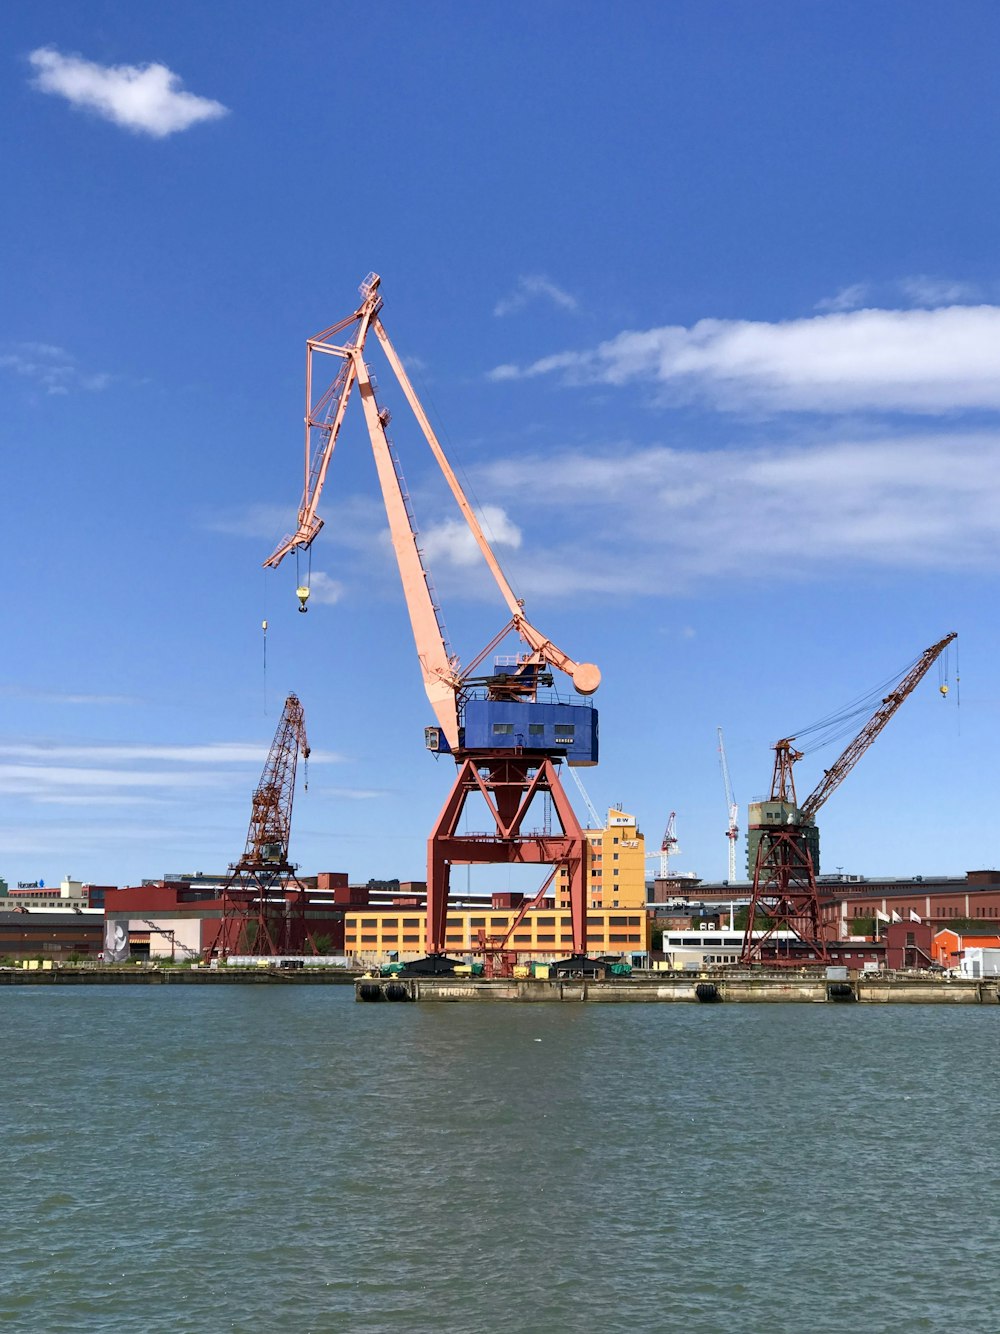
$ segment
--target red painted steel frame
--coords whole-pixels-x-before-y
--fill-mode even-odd
[[[818,893],[811,854],[798,827],[768,829],[759,844],[741,958],[744,963],[759,962],[769,939],[777,957],[768,956],[768,963],[800,964],[804,961],[801,951],[789,951],[786,943],[773,937],[777,930],[790,930],[810,949],[813,962],[828,961],[827,926],[821,920]],[[764,915],[769,921],[762,935],[756,938],[753,933],[756,912]],[[782,958],[777,952],[785,944],[786,955]]]
[[[461,759],[456,779],[428,841],[427,950],[430,955],[445,953],[447,916],[451,866],[455,864],[540,864],[568,866],[573,954],[586,954],[585,840],[583,831],[561,784],[556,767],[549,757],[523,756],[504,751],[479,753]],[[562,834],[526,832],[522,827],[534,797],[548,792],[562,828]],[[495,824],[495,833],[458,834],[457,830],[467,799],[477,792],[483,797]]]

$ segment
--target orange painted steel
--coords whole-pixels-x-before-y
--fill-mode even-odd
[[[307,341],[304,484],[296,532],[285,537],[264,563],[274,569],[290,552],[308,549],[323,526],[318,507],[331,460],[353,390],[357,385],[374,458],[425,690],[441,732],[460,770],[428,845],[428,953],[444,953],[450,867],[455,862],[555,863],[568,865],[574,953],[586,953],[584,838],[551,758],[463,750],[460,724],[462,703],[473,670],[507,633],[516,633],[527,648],[508,683],[506,698],[534,699],[541,672],[551,666],[568,676],[579,694],[593,694],[602,678],[596,665],[574,659],[531,624],[510,585],[451,466],[379,317],[383,305],[378,274],[370,273],[360,287],[361,303],[354,313]],[[511,621],[465,672],[449,645],[399,464],[386,431],[391,414],[379,406],[376,389],[364,357],[366,341],[372,330],[509,611]],[[457,837],[455,822],[472,790],[480,792],[495,818],[495,831],[482,839]],[[534,795],[547,791],[564,827],[561,837],[522,831],[522,823]],[[343,363],[332,383],[316,397],[313,382],[315,356],[331,356]],[[347,342],[331,341],[353,327]]]

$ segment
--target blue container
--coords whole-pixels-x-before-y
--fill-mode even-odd
[[[598,711],[591,706],[515,701],[469,700],[464,709],[464,750],[509,750],[565,756],[569,764],[576,766],[592,766],[598,762]]]

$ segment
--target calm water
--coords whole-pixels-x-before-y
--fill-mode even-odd
[[[241,988],[4,988],[0,995],[3,1036],[3,1211],[0,1322],[7,1330],[58,1331],[471,1331],[668,1330],[708,1332],[995,1331],[993,1291],[1000,1259],[995,1142],[1000,1011],[927,1007],[356,1005],[348,988]]]

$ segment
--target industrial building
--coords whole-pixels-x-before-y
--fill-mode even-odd
[[[197,876],[171,881],[145,882],[140,885],[107,891],[105,917],[107,923],[122,925],[132,957],[192,959],[214,952],[221,952],[220,933],[229,930],[235,935],[239,927],[223,923],[227,905],[218,877]],[[325,947],[324,952],[339,952],[343,943],[343,902],[348,896],[347,874],[325,873],[298,883],[302,888],[288,891],[289,912],[300,891],[304,897],[302,920],[308,936]],[[235,953],[236,940],[229,942]]]
[[[551,900],[525,912],[515,927],[515,919],[523,907],[523,895],[498,892],[489,898],[468,899],[451,898],[446,927],[446,949],[449,954],[468,955],[478,952],[481,935],[492,939],[508,937],[506,949],[542,961],[567,955],[572,945],[572,929],[569,908],[557,907]],[[388,959],[413,960],[426,954],[426,910],[423,904],[410,906],[376,905],[349,908],[344,914],[344,951],[366,963],[382,962]],[[586,921],[588,953],[621,955],[646,954],[649,942],[648,916],[643,906],[630,911],[611,908],[589,909]]]
[[[1000,923],[1000,870],[970,870],[964,877],[916,876],[909,878],[870,878],[859,876],[821,876],[817,882],[821,921],[835,926],[837,937],[851,933],[846,929],[854,919],[871,917],[877,910],[891,919],[893,913],[909,921],[912,913],[921,920],[943,925],[952,921],[966,919]],[[750,887],[746,884],[689,882],[684,885],[684,892],[706,903],[724,904],[749,902]]]
[[[104,895],[109,886],[90,885],[73,879],[68,876],[57,885],[48,885],[43,882],[20,883],[13,889],[9,888],[7,882],[0,877],[0,912],[23,910],[57,912],[102,912],[104,907]]]
[[[104,937],[104,922],[100,913],[32,910],[0,911],[0,957],[23,959],[67,960],[80,957],[96,959],[102,950]]]

